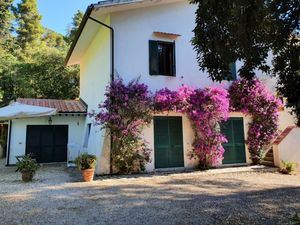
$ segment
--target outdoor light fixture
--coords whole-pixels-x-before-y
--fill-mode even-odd
[[[50,116],[48,120],[49,125],[52,125],[52,118]]]

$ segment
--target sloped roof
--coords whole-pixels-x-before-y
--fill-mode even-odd
[[[189,1],[187,0],[106,0],[104,1],[100,1],[97,3],[89,5],[83,17],[74,39],[72,43],[65,59],[65,65],[72,65],[79,64],[81,56],[83,55],[89,44],[98,30],[100,25],[90,20],[91,16],[94,19],[101,20],[102,16],[108,14],[119,11],[123,11],[145,7],[155,6],[165,4],[169,4],[178,2],[183,1]]]
[[[83,101],[79,100],[68,100],[48,99],[42,99],[24,98],[18,98],[16,101],[19,103],[29,105],[46,107],[53,108],[57,109],[58,113],[87,113],[87,107],[85,103]]]
[[[127,4],[139,2],[143,2],[145,0],[107,0],[103,1],[100,1],[97,3],[93,5],[98,6],[100,7],[101,5],[102,7],[106,6],[110,6],[123,4]]]

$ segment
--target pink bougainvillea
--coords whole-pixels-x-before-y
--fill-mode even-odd
[[[218,165],[222,162],[224,151],[222,144],[227,141],[225,136],[221,134],[220,125],[223,121],[226,121],[229,115],[229,110],[243,112],[252,116],[252,121],[249,128],[247,141],[253,162],[258,164],[262,156],[263,147],[269,143],[276,135],[278,124],[278,109],[281,105],[280,101],[274,97],[258,79],[250,80],[240,80],[234,81],[228,91],[223,88],[203,88],[205,89],[194,88],[184,85],[173,91],[166,88],[157,91],[153,96],[148,90],[147,86],[134,81],[124,85],[123,80],[117,79],[108,86],[104,103],[99,105],[100,109],[100,113],[93,113],[96,124],[100,124],[105,128],[110,129],[113,140],[112,153],[114,166],[118,168],[121,172],[129,173],[133,171],[137,162],[142,170],[149,159],[150,153],[145,141],[141,137],[142,127],[150,123],[153,112],[173,111],[182,113],[187,115],[191,122],[194,132],[194,137],[193,148],[190,155],[198,158],[201,167],[206,167]]]
[[[200,166],[203,167],[214,166],[220,164],[223,158],[224,149],[221,144],[227,141],[224,135],[221,134],[219,126],[220,122],[224,121],[228,118],[229,108],[228,92],[222,88],[214,88],[196,89],[186,86],[182,86],[176,91],[172,91],[168,89],[163,89],[156,92],[155,97],[154,96],[156,109],[160,111],[174,111],[186,114],[191,121],[193,126],[195,137],[193,145],[193,150],[190,155],[199,159]]]
[[[263,150],[264,146],[268,145],[277,135],[278,123],[278,109],[282,106],[282,102],[273,95],[266,87],[266,86],[257,79],[250,80],[243,79],[234,81],[229,89],[230,97],[231,111],[240,111],[244,113],[252,115],[252,121],[249,125],[248,136],[247,142],[253,163],[255,164],[259,163],[263,156],[264,151]]]

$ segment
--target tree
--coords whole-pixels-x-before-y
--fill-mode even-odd
[[[33,97],[39,98],[60,99],[73,99],[79,96],[79,68],[76,66],[70,67],[66,67],[64,64],[65,54],[55,49],[48,48],[48,50],[43,50],[35,54],[34,57],[36,60],[27,71],[27,74],[32,76],[31,87],[35,92]]]
[[[45,31],[43,36],[42,40],[46,45],[47,46],[51,48],[55,48],[59,50],[64,52],[66,51],[68,46],[67,47],[67,43],[65,40],[64,36],[54,31],[47,28],[44,28]]]
[[[222,1],[212,0],[191,0],[191,4],[197,4],[198,8],[196,12],[196,25],[192,42],[196,51],[198,63],[202,70],[207,70],[212,81],[220,81],[228,79],[229,69],[229,64],[238,60],[243,62],[242,67],[238,70],[240,77],[248,79],[252,79],[255,75],[255,70],[258,69],[266,73],[272,73],[278,77],[279,91],[290,100],[289,94],[284,90],[292,86],[287,86],[287,81],[290,77],[299,82],[299,55],[292,55],[299,52],[296,48],[300,45],[299,38],[294,38],[292,45],[290,40],[292,36],[299,36],[300,24],[299,20],[300,10],[300,0],[256,0],[252,1],[244,0],[226,0]],[[267,58],[270,52],[273,54],[275,60],[273,61],[274,69],[268,64]],[[297,96],[298,100],[290,102],[289,106],[298,107],[294,104],[300,100],[300,95]],[[292,59],[286,61],[285,66],[281,63],[284,58]],[[300,120],[300,112],[296,110],[299,118]],[[294,68],[291,70],[285,71],[286,68]],[[293,62],[293,66],[288,64]]]
[[[16,30],[18,42],[23,49],[30,46],[30,47],[34,47],[39,45],[43,34],[43,28],[40,21],[42,17],[41,16],[38,11],[37,6],[36,0],[22,0],[17,6],[15,10],[15,14],[18,24],[18,26]]]
[[[287,106],[291,107],[293,111],[297,116],[297,125],[300,126],[300,50],[299,37],[293,35],[288,43],[285,47],[281,49],[280,53],[275,57],[274,62],[274,70],[275,74],[278,78],[278,83],[277,88],[280,93],[287,98]]]
[[[73,15],[71,27],[69,28],[68,33],[66,37],[66,39],[69,44],[72,43],[72,42],[75,38],[76,33],[82,20],[83,16],[84,15],[82,11],[78,10],[74,16]]]
[[[11,11],[13,0],[2,0],[4,1],[0,1],[0,40],[6,37],[11,34],[10,33],[12,28],[12,23],[13,15]]]

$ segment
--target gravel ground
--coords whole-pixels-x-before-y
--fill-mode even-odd
[[[11,225],[60,224],[72,225],[78,224],[82,225],[89,224],[137,225],[146,224],[153,225],[176,224],[180,225],[185,224],[240,225],[244,224],[255,225],[262,224],[273,225],[285,225],[290,224],[290,219],[295,212],[300,213],[300,174],[292,175],[282,175],[271,169],[267,169],[249,167],[211,170],[207,172],[163,173],[144,175],[105,177],[99,177],[96,181],[89,183],[78,182],[78,175],[75,171],[67,169],[63,166],[47,166],[40,169],[32,183],[21,183],[20,174],[14,172],[15,168],[8,168],[0,167],[0,224]]]

